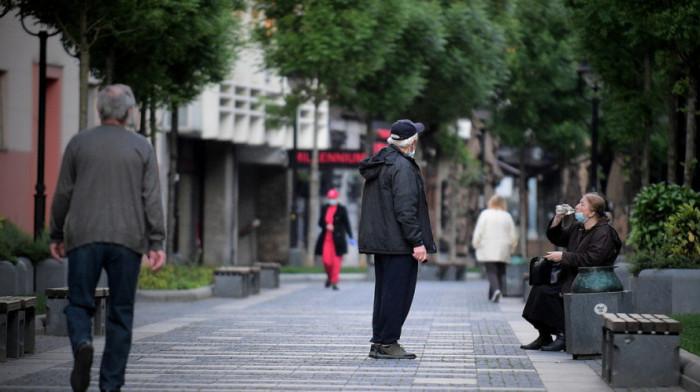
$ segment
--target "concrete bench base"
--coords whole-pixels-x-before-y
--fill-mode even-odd
[[[59,288],[48,288],[44,291],[47,297],[46,334],[54,336],[68,336],[67,323],[64,311],[65,307],[69,304],[69,291],[67,287]],[[106,319],[109,306],[109,289],[97,287],[95,294],[95,313],[93,317],[93,335],[98,336],[106,335]]]
[[[279,277],[281,264],[272,262],[267,262],[265,263],[255,263],[255,266],[260,267],[260,284],[261,288],[279,288],[280,284],[280,279]]]
[[[678,322],[663,315],[653,315],[621,314],[603,314],[603,338],[602,371],[603,378],[614,388],[641,387],[666,387],[680,385],[680,338],[679,334],[682,328]],[[642,320],[637,322],[633,320]]]
[[[20,358],[26,353],[33,353],[35,350],[35,317],[36,297],[0,296],[0,362],[4,362],[8,358]]]
[[[631,291],[622,291],[620,292],[588,293],[574,293],[564,294],[565,328],[567,353],[571,354],[574,359],[585,359],[601,357],[602,352],[601,313],[622,313],[631,312],[633,308],[633,297]]]
[[[249,278],[249,286],[250,294],[259,294],[261,289],[261,267],[257,266],[252,266],[248,268],[250,269]]]
[[[529,264],[506,264],[503,286],[501,289],[504,296],[515,297],[524,296],[525,286],[529,284],[523,281],[523,275],[529,271]]]
[[[251,291],[251,273],[249,267],[222,267],[216,269],[214,273],[214,291],[213,293],[215,297],[222,297],[243,298],[248,296]]]

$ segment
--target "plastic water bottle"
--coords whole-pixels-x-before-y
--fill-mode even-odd
[[[566,205],[557,205],[555,209],[556,213],[557,214],[561,214],[570,215],[575,213],[575,209],[573,207]]]

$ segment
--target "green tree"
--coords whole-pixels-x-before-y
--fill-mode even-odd
[[[578,65],[574,58],[573,37],[566,15],[566,10],[561,0],[518,0],[515,4],[511,18],[502,17],[503,23],[507,24],[508,38],[507,56],[509,77],[500,87],[491,129],[505,144],[520,149],[520,238],[526,238],[527,207],[526,202],[526,184],[528,175],[524,159],[532,147],[539,146],[549,151],[557,151],[561,163],[579,154],[584,142],[583,114],[584,102],[577,93],[576,72]],[[526,241],[520,241],[521,254],[527,255]]]
[[[430,59],[441,54],[444,50],[443,30],[440,18],[441,11],[439,3],[419,0],[404,1],[396,11],[400,14],[395,27],[391,28],[396,37],[385,54],[385,60],[382,67],[360,79],[355,85],[349,86],[334,99],[334,103],[352,110],[362,119],[366,126],[365,143],[365,152],[370,156],[375,136],[370,126],[374,120],[384,120],[397,119],[421,92],[427,83],[426,76]]]
[[[314,118],[307,241],[308,247],[306,264],[310,266],[313,262],[312,242],[315,238],[319,195],[318,148],[318,107],[337,94],[348,91],[347,86],[353,86],[364,76],[379,69],[385,60],[385,55],[392,46],[396,33],[393,28],[402,12],[402,2],[398,0],[381,1],[363,0],[257,0],[254,8],[260,12],[261,23],[255,32],[255,39],[263,46],[265,66],[283,75],[293,75],[300,85],[292,89],[291,94],[297,97],[296,102],[310,101],[314,106]]]
[[[173,256],[176,227],[178,223],[175,214],[175,203],[177,191],[178,108],[196,98],[208,84],[220,82],[228,76],[232,67],[236,48],[240,42],[237,28],[240,24],[235,12],[243,6],[239,0],[197,0],[179,1],[169,0],[153,3],[150,8],[142,9],[138,18],[120,21],[126,24],[125,29],[136,25],[131,35],[113,35],[96,48],[95,72],[107,79],[118,81],[134,86],[142,108],[167,107],[171,115],[171,127],[168,136],[168,147],[169,159],[167,181],[168,192],[167,209],[167,254]],[[154,137],[154,128],[150,135]]]
[[[473,110],[477,109],[486,104],[495,94],[495,86],[504,79],[506,70],[504,61],[505,43],[504,31],[490,19],[483,1],[441,1],[440,20],[443,44],[439,51],[428,59],[426,72],[424,77],[427,81],[426,86],[403,114],[426,123],[429,132],[439,131],[444,127],[450,126],[459,118],[470,117]]]
[[[600,76],[605,86],[602,109],[605,113],[606,127],[615,131],[608,134],[616,149],[627,156],[630,182],[628,199],[650,183],[650,163],[653,152],[652,139],[662,128],[658,120],[663,113],[665,96],[661,92],[666,84],[657,72],[656,54],[664,44],[654,35],[653,8],[666,7],[665,2],[658,3],[639,0],[626,1],[580,0],[571,0],[572,20],[576,29],[582,54]]]
[[[0,4],[7,9],[17,9],[21,18],[28,16],[35,18],[44,25],[54,28],[61,32],[62,42],[67,51],[79,59],[79,78],[80,82],[79,93],[79,129],[85,129],[87,125],[87,106],[88,78],[90,63],[90,50],[93,45],[108,34],[118,34],[122,32],[113,28],[113,21],[129,13],[135,0],[116,0],[108,2],[93,0],[57,0],[53,1],[31,0],[0,0]]]

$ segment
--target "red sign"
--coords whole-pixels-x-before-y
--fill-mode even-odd
[[[360,161],[367,157],[364,151],[343,150],[323,150],[319,152],[319,165],[336,166],[351,166],[355,167],[359,165]],[[296,155],[296,163],[301,166],[306,166],[311,164],[311,160],[312,150],[297,150]]]

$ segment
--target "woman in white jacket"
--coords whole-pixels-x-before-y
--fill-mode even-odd
[[[480,213],[472,236],[472,245],[476,250],[476,260],[484,264],[489,284],[488,298],[493,302],[499,302],[501,295],[501,288],[505,274],[506,264],[510,264],[510,255],[516,249],[518,238],[514,222],[510,214],[506,211],[507,207],[505,199],[499,195],[493,195],[488,202],[488,208]]]

